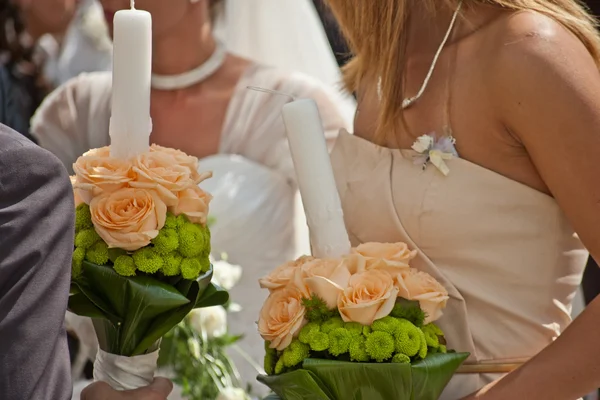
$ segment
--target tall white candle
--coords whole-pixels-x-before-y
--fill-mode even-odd
[[[340,198],[336,186],[333,171],[328,152],[320,115],[316,104],[313,100],[303,99],[286,104],[283,108],[283,118],[286,128],[291,152],[309,228],[313,255],[318,258],[339,257],[350,252],[350,244],[344,221]]]
[[[140,10],[136,10],[132,0],[132,9],[118,11],[114,18],[114,49],[112,97],[112,112],[109,129],[111,140],[111,155],[120,158],[128,158],[147,151],[149,147],[149,138],[152,128],[150,113],[151,70],[152,54],[152,19],[150,13]]]

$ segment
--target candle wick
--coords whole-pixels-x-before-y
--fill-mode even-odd
[[[294,101],[297,99],[292,95],[280,91],[269,89],[259,87],[249,86],[248,85],[247,89],[250,90],[266,93],[282,96],[287,97],[292,101]]]
[[[130,0],[130,3],[131,9],[135,9],[135,0]]]

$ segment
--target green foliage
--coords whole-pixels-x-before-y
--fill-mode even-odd
[[[90,209],[88,205],[83,203],[76,207],[75,214],[75,226],[76,232],[81,231],[79,230],[90,229],[94,227],[92,222]]]
[[[366,351],[370,358],[374,359],[377,362],[383,362],[391,358],[394,352],[395,346],[394,341],[394,337],[390,334],[386,332],[380,331],[373,331],[366,340],[365,347],[366,345]]]
[[[414,301],[410,301],[403,299],[398,299],[398,300],[391,313],[390,312],[390,316],[397,318],[402,318],[407,320],[411,322],[418,327],[422,327],[425,319],[426,315],[421,309],[418,302]]]
[[[96,243],[87,249],[85,258],[87,261],[97,265],[105,265],[109,260],[108,246],[105,242],[101,241]]]
[[[237,379],[238,373],[236,367],[228,355],[228,351],[235,347],[240,337],[228,335],[209,338],[194,329],[190,321],[187,317],[164,336],[161,346],[159,361],[159,366],[168,368],[173,371],[174,375],[173,381],[183,389],[183,397],[189,400],[215,400],[223,387],[241,387],[241,382]],[[276,351],[267,353],[277,357]],[[276,358],[271,366],[274,370]]]
[[[322,299],[315,295],[308,299],[306,298],[303,299],[303,304],[306,310],[306,317],[308,321],[313,322],[322,323],[338,316],[338,312],[335,310],[330,310],[327,305]]]
[[[136,266],[133,258],[126,255],[122,255],[115,260],[113,268],[119,275],[127,277],[136,275]]]
[[[92,227],[88,229],[84,229],[79,231],[75,236],[75,247],[79,248],[88,249],[101,240],[100,236],[97,233]]]
[[[179,247],[179,237],[178,233],[175,229],[164,228],[159,231],[158,236],[151,241],[154,246],[154,250],[159,254],[164,255],[176,251]]]
[[[295,339],[283,352],[282,357],[285,367],[290,368],[294,367],[302,363],[309,356],[310,350],[309,346]]]
[[[137,269],[142,272],[150,274],[154,274],[161,269],[164,263],[163,259],[153,248],[149,247],[145,247],[138,250],[133,253],[133,259],[135,263]]]

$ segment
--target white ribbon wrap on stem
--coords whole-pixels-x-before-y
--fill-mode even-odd
[[[111,354],[99,349],[94,364],[94,380],[107,382],[114,390],[131,390],[150,385],[154,379],[154,376],[157,369],[157,363],[159,355],[159,350],[148,354],[132,357],[128,357]]]

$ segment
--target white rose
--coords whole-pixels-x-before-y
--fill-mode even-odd
[[[191,326],[199,333],[204,333],[209,338],[217,338],[227,334],[227,314],[225,309],[221,306],[210,307],[192,310],[189,316]]]
[[[237,265],[233,265],[225,261],[213,261],[213,282],[220,286],[226,290],[230,290],[238,283],[242,276],[242,268]]]
[[[237,388],[229,387],[222,390],[216,400],[246,400],[249,398],[248,397],[243,389]]]

